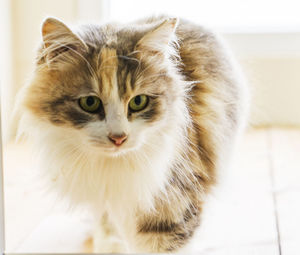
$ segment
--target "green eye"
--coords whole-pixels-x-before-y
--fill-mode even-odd
[[[87,112],[94,113],[95,113],[100,109],[101,105],[101,101],[98,97],[94,96],[86,96],[88,97],[83,97],[79,99],[79,104],[82,109]]]
[[[129,103],[129,107],[131,111],[140,111],[144,109],[147,105],[149,100],[147,96],[145,95],[139,95],[131,99]]]

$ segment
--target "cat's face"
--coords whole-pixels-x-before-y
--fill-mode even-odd
[[[124,35],[119,31],[120,40],[115,33],[108,38],[109,31],[99,30],[99,35],[93,35],[93,38],[82,36],[80,39],[59,21],[51,19],[44,22],[43,29],[45,48],[40,51],[40,57],[35,76],[26,94],[25,105],[35,116],[46,121],[57,128],[63,127],[77,132],[83,142],[80,146],[85,146],[113,156],[139,149],[144,143],[151,143],[151,137],[168,128],[171,119],[178,114],[178,99],[182,90],[177,83],[178,76],[170,65],[170,60],[165,49],[157,49],[156,45],[163,45],[167,48],[175,29],[175,20],[168,21],[137,39],[129,36],[127,31]],[[128,43],[124,42],[127,35]],[[70,136],[75,134],[70,132]]]

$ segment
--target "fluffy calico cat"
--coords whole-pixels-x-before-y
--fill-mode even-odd
[[[19,129],[19,134],[25,134],[36,144],[42,169],[61,196],[69,198],[74,205],[83,204],[90,207],[98,222],[94,237],[94,252],[179,252],[191,239],[200,222],[201,214],[206,196],[216,181],[218,171],[225,166],[245,118],[247,105],[247,90],[236,67],[222,44],[215,35],[201,27],[186,21],[161,16],[126,25],[108,24],[103,26],[85,25],[72,30],[59,20],[52,18],[46,19],[42,26],[43,43],[38,52],[35,72],[31,81],[21,92],[19,107],[22,112]]]

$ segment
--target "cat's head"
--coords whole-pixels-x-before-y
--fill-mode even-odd
[[[33,118],[44,123],[44,128],[56,130],[52,132],[64,132],[64,138],[78,140],[78,145],[114,156],[138,149],[144,144],[151,143],[153,136],[168,132],[185,119],[186,111],[184,102],[187,88],[179,74],[176,62],[176,40],[175,31],[178,23],[177,19],[170,19],[158,21],[154,24],[135,25],[124,27],[116,25],[96,26],[81,26],[76,31],[69,28],[59,20],[52,18],[47,18],[42,25],[43,44],[38,53],[36,68],[33,79],[25,91],[23,103],[24,107]]]

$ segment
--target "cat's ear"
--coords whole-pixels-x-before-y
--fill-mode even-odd
[[[178,23],[178,19],[176,18],[171,18],[166,20],[144,35],[139,41],[136,46],[136,49],[139,50],[145,51],[149,51],[153,53],[165,53],[169,52],[170,48],[170,45],[176,42],[176,37],[175,33]]]
[[[44,49],[46,54],[48,58],[52,58],[58,55],[63,52],[70,51],[81,51],[86,49],[85,43],[67,27],[64,23],[54,18],[50,17],[46,18],[42,24],[42,33]]]

